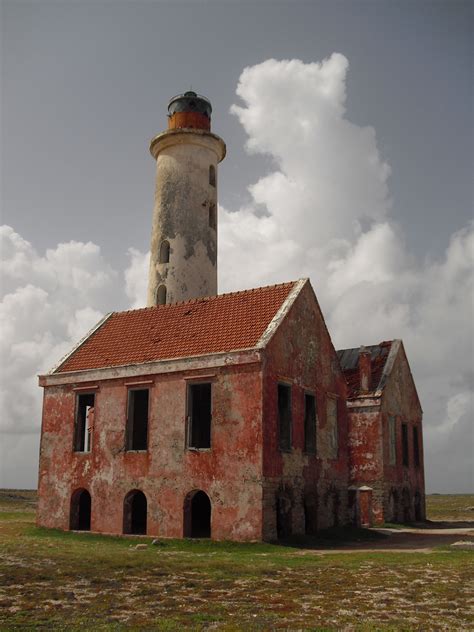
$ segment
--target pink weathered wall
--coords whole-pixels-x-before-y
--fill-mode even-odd
[[[345,402],[345,384],[334,349],[311,286],[307,283],[295,301],[288,315],[271,340],[265,352],[264,368],[263,457],[264,497],[264,539],[276,538],[276,495],[282,491],[291,504],[291,521],[293,534],[305,533],[304,497],[312,498],[318,528],[330,527],[334,523],[333,496],[337,493],[339,497],[337,521],[343,525],[347,519],[347,416]],[[277,384],[281,381],[292,385],[292,449],[289,453],[280,452],[278,441]],[[305,454],[304,449],[304,392],[315,394],[317,402],[317,454]],[[339,452],[337,459],[328,458],[329,447],[326,424],[326,397],[328,393],[338,397],[339,437]]]
[[[71,493],[78,488],[86,488],[92,496],[92,517],[91,530],[106,533],[122,533],[124,496],[132,489],[139,489],[145,493],[148,503],[148,535],[183,537],[183,501],[188,492],[199,488],[207,493],[212,502],[212,537],[218,539],[227,538],[237,540],[260,539],[262,531],[262,492],[260,483],[262,464],[262,436],[261,417],[262,383],[260,365],[256,363],[239,366],[224,367],[163,375],[147,375],[97,382],[94,426],[92,451],[86,454],[73,452],[75,393],[72,385],[45,387],[43,427],[40,461],[38,524],[68,530]],[[212,380],[212,433],[210,450],[188,451],[185,447],[186,379],[215,374]],[[128,452],[124,450],[127,397],[127,383],[154,380],[150,389],[148,450],[144,452]]]
[[[384,390],[382,401],[383,446],[384,460],[384,507],[385,521],[402,521],[408,517],[403,515],[402,498],[403,490],[408,489],[410,496],[409,520],[415,520],[414,496],[417,491],[421,494],[421,505],[422,519],[425,519],[425,492],[423,446],[422,411],[411,372],[403,347],[401,346],[393,367],[390,377]],[[396,464],[392,466],[389,462],[389,439],[388,420],[390,415],[396,416],[397,442]],[[408,423],[409,466],[405,467],[402,462],[402,423]],[[415,468],[413,445],[413,427],[416,423],[419,429],[420,466]],[[397,492],[399,505],[397,515],[393,515],[393,507],[390,503],[390,495],[393,490]]]

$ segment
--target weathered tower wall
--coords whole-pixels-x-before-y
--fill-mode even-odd
[[[153,216],[147,305],[167,304],[217,294],[217,165],[225,157],[225,145],[222,139],[208,131],[210,120],[198,113],[180,111],[170,117],[169,129],[151,141],[150,150],[157,163],[155,198]]]

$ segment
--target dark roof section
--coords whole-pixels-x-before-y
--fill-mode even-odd
[[[359,362],[359,348],[337,350],[338,358],[348,386],[348,397],[357,397],[360,393]],[[364,348],[371,353],[371,366],[372,370],[370,387],[370,392],[381,390],[384,386],[383,374],[392,345],[394,341],[383,341],[377,345],[367,346]]]
[[[54,373],[77,371],[135,364],[255,348],[271,322],[299,281],[281,284],[172,304],[129,311],[112,313],[55,369]]]

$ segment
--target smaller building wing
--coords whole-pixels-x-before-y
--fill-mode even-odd
[[[281,284],[172,304],[129,311],[113,313],[94,329],[90,335],[53,371],[60,373],[134,364],[249,349],[256,347],[272,322],[277,322],[289,299],[302,286],[300,281]]]

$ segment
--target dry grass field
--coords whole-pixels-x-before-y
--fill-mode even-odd
[[[114,630],[214,630],[233,631],[272,630],[474,630],[473,601],[474,552],[450,547],[455,540],[474,540],[474,510],[474,495],[450,496],[433,495],[427,499],[430,522],[424,529],[409,532],[402,530],[340,530],[322,534],[318,539],[294,541],[286,545],[217,543],[206,541],[160,540],[157,545],[151,545],[151,538],[125,538],[63,532],[38,528],[34,524],[35,493],[0,489],[0,630]],[[466,532],[451,532],[450,527],[463,527]],[[147,543],[146,548],[134,548],[138,543]]]

